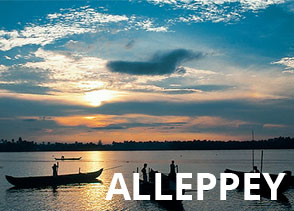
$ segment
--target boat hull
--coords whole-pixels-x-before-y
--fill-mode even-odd
[[[99,171],[88,173],[71,174],[67,175],[60,175],[56,177],[51,176],[31,177],[18,177],[6,176],[7,181],[16,187],[23,187],[21,188],[28,187],[39,187],[54,186],[70,184],[77,183],[85,183],[97,181],[96,178],[100,176],[102,173],[103,169],[100,169]]]
[[[147,182],[142,181],[144,180],[140,180],[140,191],[139,191],[141,195],[150,195],[151,200],[157,202],[162,206],[169,209],[176,210],[183,210],[183,207],[182,200],[176,200],[176,184],[174,180],[170,179],[168,175],[162,174],[161,173],[162,178],[161,185],[161,191],[162,195],[172,195],[172,200],[156,200],[155,197],[155,182],[154,178],[155,174],[155,171],[151,170],[149,174],[149,181]]]
[[[251,180],[253,184],[258,184],[260,185],[259,189],[252,189],[252,192],[260,195],[266,197],[270,197],[271,195],[271,190],[265,179],[263,175],[261,174],[260,178],[256,178],[252,179]],[[239,186],[236,188],[240,189],[244,189],[244,183],[245,173],[249,173],[250,172],[246,172],[231,170],[232,169],[227,169],[226,168],[225,173],[232,173],[237,175],[239,179]],[[277,193],[279,195],[280,195],[284,192],[289,189],[290,185],[288,176],[285,176],[278,188]],[[277,179],[278,175],[274,174],[270,174],[271,179],[274,181]],[[227,182],[230,183],[230,180]]]
[[[78,157],[80,158],[55,158],[55,160],[62,161],[71,160],[69,161],[76,160],[81,160],[82,157]]]

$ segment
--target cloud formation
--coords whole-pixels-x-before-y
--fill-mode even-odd
[[[51,91],[51,89],[47,87],[44,86],[40,86],[28,83],[0,83],[0,89],[3,89],[17,93],[22,93],[39,94],[48,94],[49,91]]]
[[[129,17],[125,15],[108,14],[96,11],[95,9],[88,6],[77,8],[61,9],[60,12],[49,14],[44,18],[44,22],[34,23],[27,23],[22,30],[10,30],[12,31],[1,29],[0,32],[0,51],[7,51],[17,47],[21,47],[27,45],[36,45],[43,46],[54,43],[55,41],[74,35],[78,35],[87,33],[108,32],[114,33],[131,29],[148,31],[153,32],[167,32],[168,28],[164,26],[157,26],[150,18],[144,19],[133,16]]]
[[[177,71],[183,71],[183,68],[178,68],[180,64],[184,62],[193,60],[201,58],[204,55],[201,53],[195,53],[195,52],[183,49],[177,49],[166,53],[156,53],[150,60],[146,61],[111,61],[107,63],[107,66],[110,71],[115,72],[124,73],[134,75],[162,75],[169,74],[173,73]]]
[[[279,60],[280,61],[272,62],[272,64],[278,64],[283,65],[285,66],[285,70],[282,72],[287,73],[294,73],[294,57],[286,57]]]
[[[21,30],[5,31],[7,30],[0,30],[0,50],[5,51],[9,50],[15,47],[20,47],[26,45],[32,44],[44,46],[53,43],[55,40],[63,38],[70,35],[81,34],[91,32],[97,32],[102,27],[107,24],[111,23],[115,23],[123,21],[127,21],[130,19],[124,15],[114,15],[97,12],[92,8],[87,7],[83,7],[78,9],[70,9],[63,11],[59,13],[48,14],[45,20],[47,22],[42,24],[37,25],[33,24],[28,24]]]
[[[188,14],[179,17],[176,21],[183,22],[204,22],[208,21],[216,23],[219,22],[232,22],[237,21],[244,18],[244,12],[256,12],[267,8],[272,5],[280,4],[285,3],[285,0],[249,0],[220,0],[216,1],[208,0],[193,0],[195,1],[187,0],[181,0],[177,1],[173,0],[146,0],[152,4],[161,6],[169,6],[176,10],[185,10],[184,14]],[[191,12],[191,14],[188,13]]]

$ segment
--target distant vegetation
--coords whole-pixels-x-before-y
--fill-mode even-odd
[[[1,138],[0,145],[0,152],[13,152],[36,151],[91,151],[102,150],[106,151],[131,150],[222,150],[245,149],[294,149],[294,138],[288,137],[284,137],[274,138],[266,140],[252,141],[216,141],[204,140],[182,141],[152,141],[142,142],[132,141],[116,142],[112,142],[112,144],[102,144],[101,140],[96,143],[83,143],[79,142],[71,143],[62,143],[54,142],[56,143],[46,142],[39,143],[32,141],[28,141],[24,140],[20,137],[16,142],[13,138],[10,142]]]

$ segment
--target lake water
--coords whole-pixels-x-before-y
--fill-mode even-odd
[[[191,183],[193,189],[197,189],[196,184],[196,173],[213,173],[218,179],[220,174],[227,168],[238,170],[249,171],[251,168],[251,150],[234,150],[230,151],[222,150],[218,151],[130,151],[116,152],[112,151],[82,152],[34,152],[12,153],[0,153],[0,210],[111,210],[166,210],[166,208],[154,201],[126,201],[120,196],[116,196],[110,201],[105,200],[106,194],[108,190],[113,174],[117,172],[123,173],[130,194],[132,194],[132,174],[137,167],[142,168],[143,163],[148,163],[148,167],[150,167],[161,172],[168,172],[170,161],[173,160],[179,165],[179,171],[184,172],[193,173],[193,179],[186,179],[185,182]],[[294,210],[294,189],[287,190],[284,195],[288,198],[289,202],[272,201],[264,197],[259,201],[244,201],[244,192],[234,190],[228,192],[226,201],[220,201],[219,196],[219,179],[217,185],[213,190],[204,192],[204,201],[197,201],[196,192],[188,193],[193,196],[193,201],[183,201],[184,210],[279,210]],[[33,189],[21,189],[17,190],[9,189],[12,187],[5,179],[4,175],[21,176],[52,175],[53,156],[59,157],[62,155],[69,157],[82,157],[81,161],[63,161],[59,162],[59,174],[77,173],[79,168],[84,172],[95,171],[101,168],[106,169],[99,178],[103,182],[90,184],[59,186],[55,191],[51,188]],[[282,172],[287,169],[288,170],[294,171],[294,150],[264,150],[264,172],[275,173]],[[259,160],[261,151],[256,151],[255,156]],[[260,165],[259,161],[255,163]]]

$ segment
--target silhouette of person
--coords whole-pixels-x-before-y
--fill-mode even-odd
[[[172,160],[172,163],[170,165],[170,171],[169,176],[171,179],[175,179],[176,177],[176,165],[174,164],[174,160]]]
[[[257,167],[258,166],[253,166],[253,170],[249,173],[260,173],[260,172]]]
[[[55,163],[52,167],[53,173],[53,177],[57,177],[58,175],[58,168],[59,166],[57,162],[57,166]]]
[[[62,154],[61,159],[64,160],[64,156]]]
[[[143,179],[144,183],[145,183],[149,182],[147,180],[147,172],[146,167],[147,169],[147,165],[145,162],[144,166],[141,171],[143,175]]]

